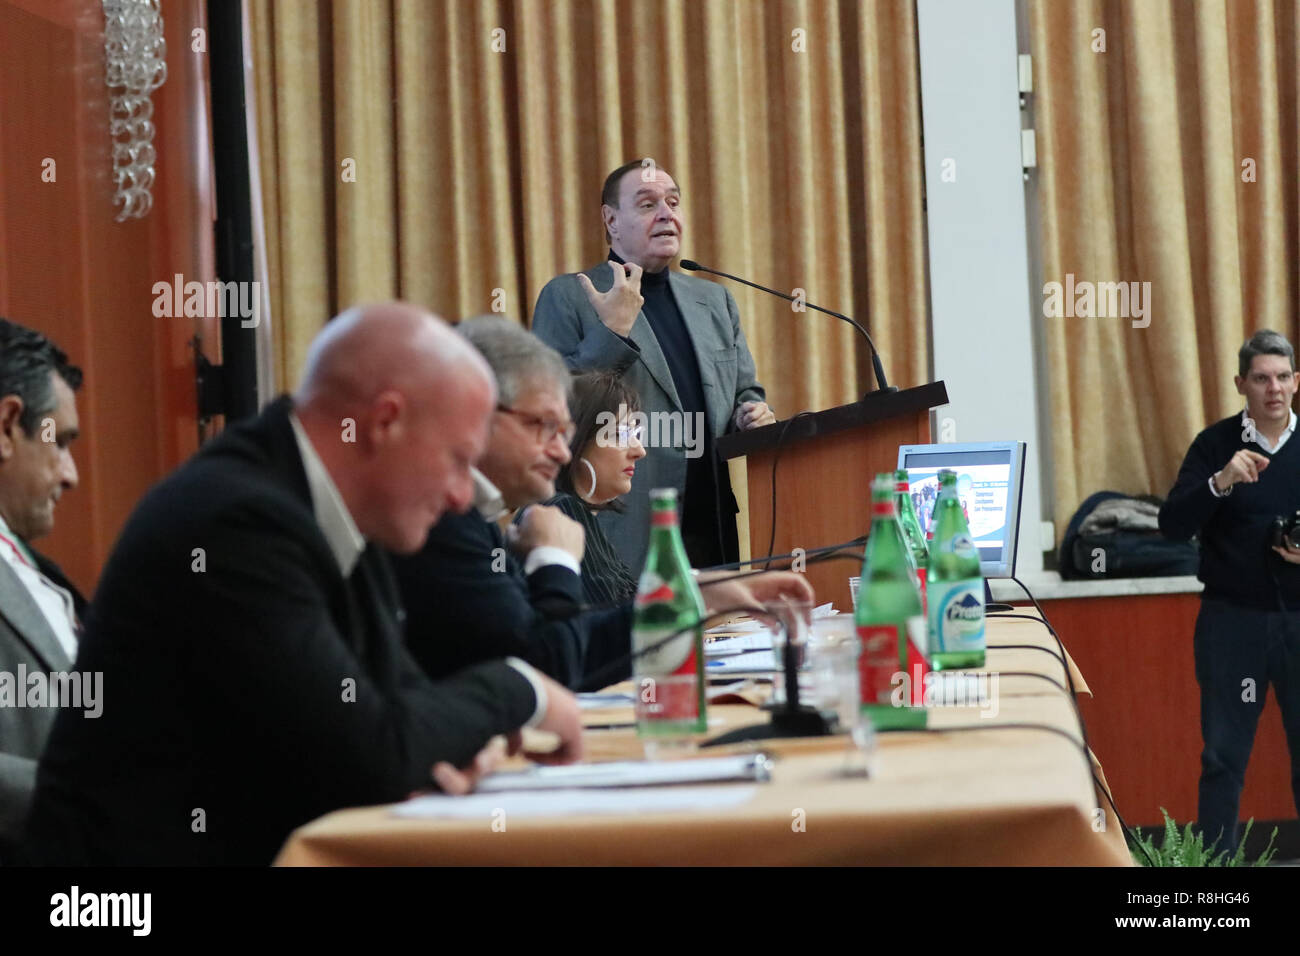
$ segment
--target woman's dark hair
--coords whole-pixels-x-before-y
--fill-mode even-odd
[[[557,476],[556,490],[582,498],[574,486],[573,475],[576,469],[584,476],[590,473],[579,462],[580,456],[609,420],[604,413],[614,416],[639,410],[640,406],[638,394],[617,372],[601,371],[574,375],[570,413],[575,425],[575,432],[569,446],[572,462]],[[623,505],[616,499],[598,506],[583,500],[589,507],[621,511]]]

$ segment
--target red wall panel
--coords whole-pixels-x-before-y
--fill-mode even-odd
[[[89,593],[123,522],[144,491],[197,447],[197,431],[193,365],[188,343],[198,333],[215,345],[214,324],[204,320],[154,318],[152,284],[178,273],[201,282],[213,278],[206,55],[191,52],[191,29],[205,25],[203,0],[177,0],[163,4],[168,70],[168,81],[153,94],[157,155],[153,210],[142,220],[113,221],[108,92],[104,82],[103,13],[99,0],[63,0],[40,3],[0,0],[0,315],[46,332],[84,369],[87,378],[78,399],[83,437],[73,446],[82,485],[60,500],[54,533],[37,543]],[[55,161],[56,181],[41,181],[46,158]]]
[[[1195,820],[1200,762],[1199,691],[1194,672],[1192,636],[1200,601],[1196,593],[1042,601],[1043,609],[1078,665],[1095,697],[1080,697],[1080,707],[1095,752],[1104,769],[1120,811],[1131,826],[1162,823],[1159,807],[1163,806],[1179,821]],[[1241,819],[1287,819],[1297,816],[1290,788],[1290,763],[1275,696],[1270,693],[1258,730],[1241,804]]]

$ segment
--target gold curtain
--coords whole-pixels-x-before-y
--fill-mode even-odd
[[[1044,318],[1050,388],[1055,510],[1058,534],[1083,498],[1098,489],[1167,494],[1191,438],[1205,426],[1244,407],[1232,383],[1238,346],[1258,328],[1274,328],[1295,342],[1297,329],[1297,92],[1300,76],[1296,47],[1298,0],[1030,0],[1031,48],[1035,58],[1041,244],[1045,281],[1150,282],[1149,326],[1141,329],[1125,318]]]
[[[598,196],[606,173],[631,158],[652,157],[684,190],[684,256],[783,290],[802,289],[807,300],[864,319],[883,355],[891,383],[906,387],[930,380],[916,25],[913,0],[703,0],[249,0],[260,160],[277,373],[282,388],[294,386],[309,342],[326,318],[353,303],[396,297],[422,304],[452,321],[495,309],[526,322],[541,288],[553,276],[587,267],[606,257]],[[730,283],[768,400],[779,417],[849,402],[873,385],[869,357],[847,325]],[[733,462],[743,548],[747,538],[747,485]]]
[[[904,387],[928,380],[918,76],[913,2],[754,2],[667,0],[250,0],[257,116],[280,385],[293,386],[307,343],[327,316],[355,302],[396,296],[418,302],[453,320],[499,307],[525,321],[544,282],[605,258],[598,194],[606,172],[628,159],[651,156],[683,186],[686,215],[685,255],[785,290],[803,288],[810,301],[868,319],[893,381]],[[840,404],[870,386],[870,367],[846,325],[812,313],[795,315],[777,300],[732,284],[761,377],[779,414]]]

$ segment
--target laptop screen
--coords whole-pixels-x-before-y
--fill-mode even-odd
[[[930,537],[934,507],[938,494],[938,472],[944,468],[957,473],[957,489],[972,537],[980,553],[982,574],[986,577],[1007,577],[1014,574],[1016,543],[1018,533],[1025,446],[1023,442],[976,443],[900,446],[897,466],[908,471],[911,497],[924,533]]]

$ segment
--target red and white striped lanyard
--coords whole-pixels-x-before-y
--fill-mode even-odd
[[[19,547],[17,543],[9,538],[6,534],[0,531],[0,541],[7,545],[24,565],[40,573],[38,568],[35,567],[25,554],[23,549]]]

